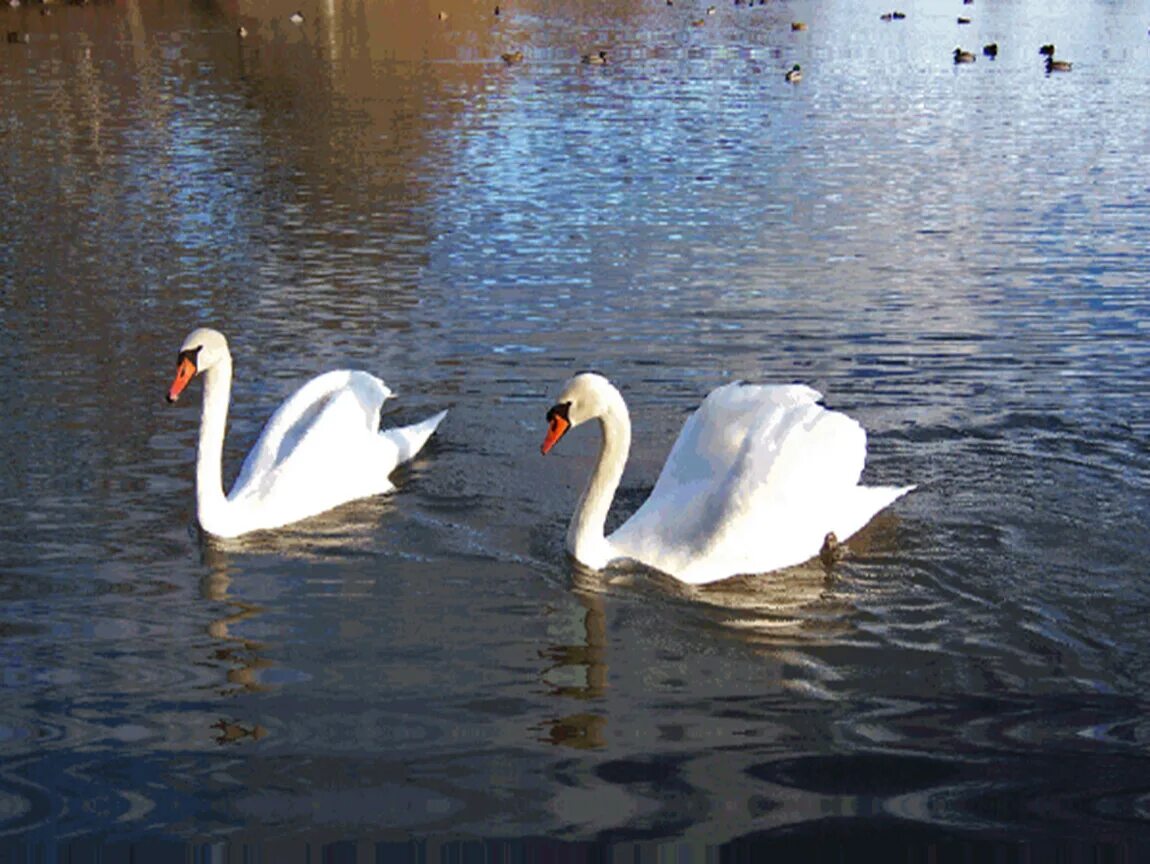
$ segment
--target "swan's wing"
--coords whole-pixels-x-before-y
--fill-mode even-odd
[[[819,395],[810,388],[745,386],[732,392],[729,386],[715,391],[687,423],[648,501],[610,539],[620,552],[692,583],[704,583],[740,573],[765,572],[800,563],[816,555],[828,530],[845,540],[904,489],[876,497],[856,486],[865,462],[866,436],[861,426],[849,417],[816,404]]]
[[[748,436],[753,428],[762,426],[765,420],[781,423],[793,409],[815,403],[822,397],[818,392],[804,385],[755,385],[735,382],[715,389],[704,400],[698,409],[689,417],[673,447],[655,485],[652,497],[677,495],[680,487],[694,488],[700,483],[708,483],[728,473],[744,449]]]
[[[336,370],[314,377],[280,405],[265,426],[259,438],[246,458],[229,498],[266,494],[268,484],[274,478],[282,480],[285,466],[294,461],[335,461],[361,453],[362,443],[377,437],[380,409],[391,392],[381,380],[365,372],[348,370]]]

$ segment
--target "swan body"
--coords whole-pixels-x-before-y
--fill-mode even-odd
[[[446,415],[446,410],[411,426],[379,431],[381,406],[393,392],[379,379],[363,371],[339,370],[321,374],[305,384],[274,411],[247,457],[230,492],[225,497],[222,485],[222,453],[232,376],[232,360],[225,337],[217,331],[200,327],[187,336],[180,350],[176,375],[167,397],[173,403],[197,374],[204,376],[204,390],[196,469],[197,520],[207,533],[220,537],[235,537],[252,531],[276,528],[318,514],[349,501],[393,490],[389,475],[397,465],[414,457]]]
[[[603,535],[606,517],[623,472],[630,446],[631,425],[626,405],[619,391],[599,374],[582,373],[569,380],[548,415],[549,431],[541,449],[546,454],[569,429],[595,418],[603,433],[597,464],[577,506],[565,539],[568,552],[584,565],[598,570],[619,559],[633,559],[690,584],[704,584],[737,575],[762,573],[802,563],[820,554],[829,532],[845,540],[860,530],[875,514],[915,487],[868,487],[859,485],[866,449],[866,433],[855,420],[817,404],[821,394],[803,385],[766,386],[732,383],[713,390],[685,424],[646,502],[610,536]]]

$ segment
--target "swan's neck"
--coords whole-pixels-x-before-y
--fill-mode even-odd
[[[601,441],[597,464],[579,501],[567,533],[567,549],[576,559],[587,566],[599,569],[605,566],[615,555],[605,535],[606,518],[626,465],[631,441],[631,425],[626,407],[621,398],[598,417],[601,429]]]
[[[227,502],[222,488],[222,457],[232,377],[232,364],[229,357],[204,371],[204,387],[197,460],[196,485],[197,513],[201,526],[210,531],[209,523],[224,509]]]

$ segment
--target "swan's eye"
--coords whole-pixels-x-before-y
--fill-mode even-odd
[[[189,362],[194,368],[198,369],[198,355],[202,349],[202,345],[197,347],[184,350],[178,353],[177,362],[177,368],[185,361]]]
[[[568,421],[568,414],[571,404],[569,401],[552,406],[547,413],[546,418],[549,424],[553,422],[555,418],[559,418],[566,422]]]

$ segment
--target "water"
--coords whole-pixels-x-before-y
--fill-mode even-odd
[[[527,1],[500,9],[445,2],[448,18],[400,5],[307,6],[297,28],[284,4],[141,4],[3,8],[4,28],[30,37],[0,50],[0,362],[0,562],[0,846],[55,854],[98,847],[318,850],[329,856],[489,854],[629,842],[819,853],[1084,849],[1096,855],[1134,854],[1150,840],[1147,611],[1150,322],[1150,121],[1142,105],[1150,60],[1145,6],[1135,3],[914,4],[904,22],[881,22],[882,4],[786,2],[750,7]],[[920,484],[855,539],[848,560],[690,590],[642,569],[582,572],[561,551],[566,522],[594,453],[594,434],[580,431],[543,460],[544,413],[564,378],[595,367],[620,384],[636,422],[635,446],[614,515],[623,519],[647,494],[683,419],[710,388],[736,378],[808,382],[869,428],[868,482]],[[199,387],[175,408],[162,403],[182,336],[203,322],[228,333],[238,369],[224,466],[228,482],[276,403],[308,376],[339,365],[376,371],[400,394],[387,424],[452,410],[425,456],[397,475],[399,490],[273,534],[220,544],[195,532],[192,481]],[[950,52],[996,40],[1000,57],[956,68]],[[1037,47],[1050,41],[1075,68],[1047,77]],[[603,48],[611,63],[585,67],[579,54]],[[794,61],[806,71],[798,87],[781,78]],[[527,60],[506,68],[498,54],[516,47]]]

